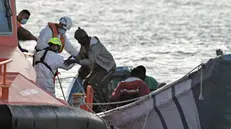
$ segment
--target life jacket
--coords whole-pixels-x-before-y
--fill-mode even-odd
[[[133,80],[135,81],[131,81],[127,82],[129,81],[120,82],[116,89],[117,89],[119,90],[115,90],[112,95],[113,97],[113,98],[121,100],[121,97],[125,97],[122,99],[124,100],[137,97],[143,96],[149,93],[150,93],[150,91],[146,84],[141,80]]]
[[[146,95],[146,94],[150,93],[150,91],[146,84],[141,80],[138,80],[128,81],[128,79],[130,80],[129,78],[124,81],[120,82],[119,84],[116,88],[112,94],[111,99],[110,97],[110,101],[122,101],[129,100]],[[117,104],[113,105],[112,104],[112,108],[114,108],[120,106],[125,105],[129,103],[136,101],[134,99],[133,101],[127,102],[121,104],[115,105]]]
[[[52,37],[57,37],[58,38],[59,33],[57,27],[56,28],[57,24],[55,23],[50,23],[49,21],[48,26],[51,28],[52,32]],[[61,35],[60,38],[62,44],[62,48],[57,52],[61,53],[63,51],[65,43],[65,35],[61,34],[59,35]]]
[[[139,93],[139,87],[141,84],[141,83],[138,79],[137,81],[127,82],[121,82],[120,84],[121,90],[120,91],[120,95],[136,96],[140,96]]]

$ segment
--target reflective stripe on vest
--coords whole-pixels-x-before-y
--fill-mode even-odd
[[[48,26],[51,28],[52,32],[52,37],[57,37],[58,38],[59,33],[56,26],[59,24],[53,23],[48,23]],[[61,50],[57,51],[60,53],[63,51],[65,43],[65,36],[61,34],[59,35],[61,35],[60,38],[62,45],[62,46]]]
[[[125,93],[133,95],[131,94],[139,94],[139,88],[141,84],[141,80],[136,80],[134,81],[129,82],[125,81],[120,83],[121,90],[120,93],[121,94]]]
[[[138,94],[139,93],[139,89],[127,90],[128,89],[123,89],[119,92],[122,93],[134,94]]]

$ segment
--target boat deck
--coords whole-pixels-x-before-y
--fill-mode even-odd
[[[15,104],[17,104],[22,105],[20,104],[28,105],[32,104],[33,105],[56,105],[63,106],[68,105],[49,94],[45,91],[37,86],[34,82],[29,80],[22,75],[18,73],[7,73],[6,76],[6,83],[4,86],[2,82],[1,81],[0,88],[0,97],[1,99],[4,95],[2,94],[3,88],[9,88],[8,91],[8,100],[0,101],[0,103]],[[3,76],[1,73],[0,78],[3,78]]]

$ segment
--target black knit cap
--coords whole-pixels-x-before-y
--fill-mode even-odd
[[[88,36],[88,35],[85,30],[80,28],[79,26],[78,28],[75,32],[74,38],[77,39],[82,38],[86,36]]]

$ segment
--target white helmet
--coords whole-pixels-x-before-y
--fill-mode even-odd
[[[63,24],[64,25],[63,28],[67,30],[71,30],[70,29],[72,26],[72,21],[69,17],[65,16],[63,18],[62,16],[59,20],[59,22]]]

